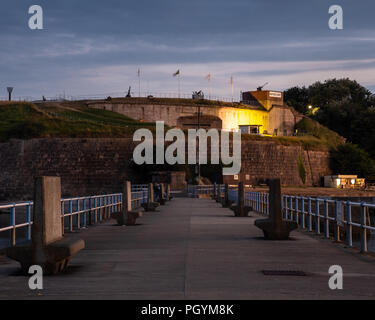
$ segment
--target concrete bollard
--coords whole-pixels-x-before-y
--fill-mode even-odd
[[[229,200],[229,188],[228,184],[225,184],[224,195],[224,197],[222,201],[222,207],[226,208],[230,208],[233,203],[233,201],[231,200]]]
[[[168,183],[167,182],[165,186],[166,192],[165,190],[166,194],[166,201],[171,201],[172,199],[170,192],[170,184]]]
[[[136,223],[136,219],[142,216],[142,212],[138,211],[132,211],[132,205],[131,207],[132,198],[131,187],[131,183],[130,181],[126,181],[123,188],[123,199],[122,208],[120,212],[116,212],[111,216],[116,219],[118,224],[118,225],[122,226],[125,225],[130,226],[134,226]]]
[[[147,203],[143,203],[142,206],[146,212],[154,212],[159,205],[159,203],[155,202],[154,199],[154,187],[152,183],[149,183],[148,186],[148,199]]]
[[[213,189],[212,198],[211,196],[212,200],[215,200],[217,196],[216,197],[217,192],[216,187],[217,189],[217,185],[215,182],[213,185]]]
[[[247,217],[249,212],[252,209],[248,206],[245,206],[245,193],[244,186],[243,182],[239,182],[238,185],[238,201],[237,205],[232,204],[231,208],[234,212],[236,217]]]
[[[255,225],[259,228],[263,230],[264,236],[266,240],[288,240],[290,232],[297,228],[298,224],[293,221],[283,221],[282,212],[282,207],[281,188],[280,179],[269,179],[269,186],[270,187],[269,194],[269,203],[270,217],[267,219],[259,219],[255,221]]]
[[[217,190],[216,197],[216,201],[217,203],[221,203],[221,185],[218,185]]]
[[[162,184],[160,184],[159,193],[159,204],[161,205],[165,205],[166,201],[165,196],[165,186],[162,182]]]
[[[32,243],[9,248],[5,251],[8,257],[21,263],[22,273],[27,273],[30,266],[35,265],[41,266],[45,274],[53,274],[64,271],[68,266],[71,256],[84,248],[85,244],[83,240],[63,237],[63,219],[61,215],[61,184],[60,177],[39,177],[35,179],[34,188],[33,222],[32,229]]]

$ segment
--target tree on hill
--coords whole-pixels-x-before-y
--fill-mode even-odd
[[[375,98],[370,91],[355,81],[346,78],[344,79],[332,79],[321,82],[316,82],[307,88],[303,87],[294,87],[285,91],[285,98],[287,103],[299,110],[303,111],[313,119],[344,137],[350,142],[358,145],[369,153],[375,159],[375,130],[374,126],[375,114]],[[312,105],[318,111],[313,114],[308,114],[308,105]]]
[[[335,150],[331,150],[331,162],[330,166],[334,174],[355,174],[360,177],[364,177],[369,180],[374,181],[375,179],[375,161],[370,158],[369,154],[357,146],[349,143],[340,146]]]

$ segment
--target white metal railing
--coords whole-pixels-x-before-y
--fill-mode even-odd
[[[368,233],[375,232],[375,227],[370,225],[370,210],[375,210],[375,204],[371,203],[348,201],[335,200],[326,198],[316,198],[287,195],[283,195],[282,199],[283,219],[294,221],[299,225],[299,228],[312,232],[318,235],[323,234],[325,238],[330,238],[332,233],[335,241],[340,241],[343,233],[345,236],[345,242],[348,247],[353,247],[353,230],[355,227],[360,239],[360,246],[361,252],[368,252],[367,241]],[[254,211],[265,215],[269,215],[269,194],[262,192],[254,192],[246,190],[245,195],[244,204],[251,207]],[[196,196],[199,194],[207,194],[208,190],[212,190],[213,195],[214,186],[189,186],[189,193]],[[236,203],[238,202],[238,188],[234,186],[228,186],[228,199]],[[224,185],[219,185],[220,190],[225,191]]]
[[[95,224],[109,218],[111,214],[121,210],[123,194],[119,193],[114,194],[102,195],[61,199],[61,214],[63,229],[71,232],[75,229],[86,228],[88,225]],[[27,202],[13,203],[0,205],[0,210],[3,211],[2,215],[9,214],[9,222],[4,226],[0,226],[0,236],[7,232],[10,232],[9,237],[2,237],[3,240],[8,238],[9,242],[5,246],[9,245],[13,246],[17,244],[17,230],[21,228],[25,228],[24,241],[31,240],[31,227],[33,223],[31,215],[33,204],[32,200]],[[148,189],[141,190],[132,192],[132,200],[131,198],[132,209],[136,209],[148,200]],[[23,213],[24,219],[20,218]],[[1,241],[0,244],[1,249]]]

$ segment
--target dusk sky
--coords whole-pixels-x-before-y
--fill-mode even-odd
[[[73,96],[103,94],[124,94],[131,85],[133,93],[138,94],[137,69],[141,69],[141,92],[177,93],[177,79],[171,76],[177,69],[181,69],[181,91],[187,94],[202,89],[207,93],[208,83],[204,76],[211,74],[212,95],[231,97],[230,77],[234,75],[236,99],[241,90],[252,90],[266,82],[270,83],[266,88],[274,90],[283,90],[296,85],[308,85],[316,81],[336,77],[350,77],[375,92],[375,0],[344,1],[310,0],[185,0],[139,0],[135,1],[123,0],[90,1],[86,0],[1,0],[0,36],[0,97],[6,97],[6,86],[15,86],[14,96],[51,97],[64,93]],[[28,26],[28,8],[36,3],[44,9],[44,30],[30,30]],[[333,4],[341,5],[344,11],[344,29],[333,31],[328,28],[329,8]]]

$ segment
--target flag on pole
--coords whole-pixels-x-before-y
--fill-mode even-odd
[[[232,86],[234,83],[234,79],[232,75],[231,77],[231,82],[230,82]]]
[[[209,81],[211,80],[211,74],[210,73],[204,78]]]
[[[172,75],[175,77],[178,75],[180,75],[180,70],[178,70]]]
[[[140,77],[141,73],[140,69],[139,67],[137,73],[138,77]]]

